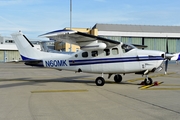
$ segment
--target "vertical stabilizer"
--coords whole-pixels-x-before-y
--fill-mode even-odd
[[[11,34],[13,39],[14,39],[16,45],[18,49],[23,60],[29,60],[40,59],[41,53],[41,51],[37,50],[34,46],[28,39],[25,35],[22,34],[24,33],[19,32],[17,33]]]

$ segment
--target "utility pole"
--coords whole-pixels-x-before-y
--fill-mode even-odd
[[[70,31],[72,28],[72,0],[70,0]]]
[[[70,0],[70,31],[72,28],[72,0]],[[70,42],[70,52],[72,52],[72,44]]]

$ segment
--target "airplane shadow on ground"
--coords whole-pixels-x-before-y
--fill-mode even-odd
[[[8,79],[1,79],[0,82],[0,88],[6,88],[13,87],[22,86],[31,85],[40,86],[44,86],[46,85],[42,83],[55,82],[60,83],[58,82],[67,83],[73,83],[71,84],[81,83],[85,84],[89,86],[96,86],[95,82],[95,78],[90,78],[93,76],[73,76],[71,77],[56,78],[50,79],[40,79],[24,78]],[[107,80],[105,84],[124,84],[128,85],[126,84],[133,85],[139,85],[139,84],[127,82],[116,83],[113,81],[109,81]],[[8,83],[9,80],[12,83]],[[2,81],[3,83],[3,84],[1,83]],[[6,83],[3,82],[8,82]]]

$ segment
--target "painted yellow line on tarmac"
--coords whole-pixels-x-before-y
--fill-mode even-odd
[[[151,87],[156,86],[158,85],[152,84],[151,85],[147,85],[139,87],[140,90],[149,89]],[[157,84],[159,85],[163,83],[164,82],[158,82]]]
[[[147,88],[149,89],[145,89],[148,90],[180,90],[180,88]]]
[[[180,75],[176,75],[178,74],[174,75],[169,75],[166,77],[175,78],[180,78]]]
[[[31,91],[31,93],[43,93],[56,92],[87,92],[89,90],[85,89],[77,89],[75,90],[43,90]]]
[[[180,86],[179,84],[162,84],[164,85],[160,85],[163,86]]]
[[[141,90],[149,88],[153,86],[154,85],[145,85],[147,86],[143,86],[139,88]]]

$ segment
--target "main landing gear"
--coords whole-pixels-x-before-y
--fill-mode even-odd
[[[102,73],[102,77],[97,77],[95,81],[96,85],[99,86],[103,86],[105,83],[105,78],[104,80],[103,75]],[[117,73],[114,77],[114,81],[117,83],[120,83],[122,80],[122,76],[118,74]]]
[[[122,76],[118,74],[114,76],[114,80],[116,83],[120,83],[122,80]]]
[[[96,85],[99,86],[103,86],[105,83],[105,79],[103,77],[103,73],[101,77],[97,77],[95,81]],[[150,85],[154,82],[153,81],[150,77],[149,78],[147,74],[146,77],[143,82],[144,85]],[[122,76],[118,74],[117,73],[114,77],[114,80],[116,83],[120,83],[122,80]],[[111,75],[110,74],[108,78],[110,78]]]
[[[99,86],[103,86],[105,83],[105,81],[103,77],[97,77],[95,81],[96,85]]]

